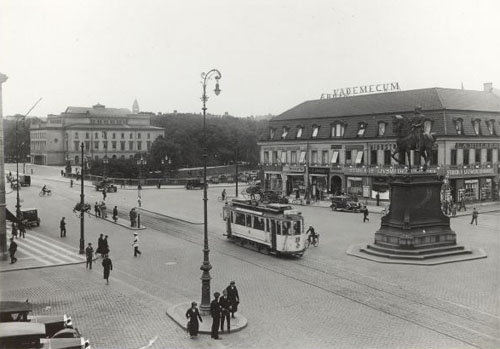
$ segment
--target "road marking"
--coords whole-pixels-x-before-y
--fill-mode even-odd
[[[152,346],[158,338],[158,336],[153,337],[155,338],[150,339],[147,345],[140,348],[138,349],[146,349]]]
[[[175,265],[178,263],[174,262],[166,262],[165,265]]]

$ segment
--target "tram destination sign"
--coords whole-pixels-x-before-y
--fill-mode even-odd
[[[335,89],[330,93],[322,93],[319,99],[327,99],[347,97],[364,94],[385,92],[400,91],[399,82],[391,82],[389,83],[383,83],[368,85],[349,87],[345,88]]]

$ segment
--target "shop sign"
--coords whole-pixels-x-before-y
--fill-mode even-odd
[[[362,94],[375,93],[395,91],[400,91],[399,82],[392,82],[390,83],[384,83],[369,85],[357,86],[338,89],[334,89],[331,93],[322,93],[320,99],[328,99],[335,98],[348,97],[357,95]]]
[[[328,175],[329,173],[329,168],[322,168],[310,167],[309,169],[309,173],[312,174],[321,174]]]
[[[456,143],[455,148],[460,149],[500,149],[500,143]]]
[[[342,149],[342,145],[331,145],[331,149]]]
[[[363,197],[370,197],[370,186],[363,186]]]
[[[461,169],[451,169],[446,171],[447,176],[453,176],[474,175],[490,175],[494,174],[494,169],[492,168],[486,168],[472,169],[474,168],[468,169],[463,168]]]
[[[292,165],[288,166],[283,166],[283,172],[298,172],[302,173],[305,172],[305,166],[297,166]]]

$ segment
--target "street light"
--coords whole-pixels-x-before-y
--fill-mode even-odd
[[[166,154],[164,159],[161,159],[161,162],[162,166],[168,165],[166,166],[169,167],[171,165],[172,161],[173,160],[169,159],[168,154],[167,156]]]
[[[84,143],[82,142],[80,146],[81,150],[81,186],[80,203],[75,206],[73,210],[75,213],[79,211],[80,221],[80,237],[79,254],[84,254],[85,252],[84,247],[85,249],[84,230],[84,214],[90,210],[90,204],[85,204],[84,197],[84,182],[85,170]]]
[[[107,170],[108,159],[106,155],[103,160],[104,167],[103,168],[103,179],[105,178],[107,173],[106,168]]]
[[[213,75],[216,81],[216,85],[214,91],[215,95],[219,95],[221,91],[219,87],[219,81],[221,77],[221,73],[216,69],[212,69],[207,73],[202,73],[201,78],[202,76],[203,94],[201,98],[203,105],[203,145],[204,149],[203,156],[203,186],[204,220],[204,235],[203,262],[200,268],[203,272],[201,277],[202,283],[202,297],[200,309],[203,313],[208,313],[210,310],[210,283],[211,277],[209,272],[212,267],[209,261],[208,231],[207,216],[207,156],[206,123],[206,102],[208,98],[206,94],[206,85]]]
[[[137,160],[137,164],[139,168],[138,187],[138,197],[140,200],[141,196],[141,185],[142,171],[142,167],[143,165],[147,165],[147,161],[141,155],[140,159]]]

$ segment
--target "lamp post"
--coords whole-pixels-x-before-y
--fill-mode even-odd
[[[105,178],[107,173],[106,169],[107,170],[108,159],[106,155],[103,160],[103,181]]]
[[[169,159],[168,155],[165,155],[164,159],[161,160],[161,163],[164,168],[164,174],[165,172],[165,167],[169,168],[170,164],[171,166],[172,161],[173,160]]]
[[[81,209],[80,214],[80,237],[79,254],[83,254],[85,253],[84,248],[85,244],[84,235],[84,209],[85,205],[84,198],[84,176],[85,172],[84,155],[84,143],[82,142],[80,147],[81,149],[81,183],[80,206]]]
[[[141,155],[140,159],[137,160],[137,164],[139,168],[138,187],[138,197],[140,200],[141,196],[141,187],[142,170],[142,166],[147,164],[146,158],[145,160],[142,155]]]
[[[216,85],[214,91],[215,95],[219,95],[221,91],[219,87],[219,79],[221,78],[221,74],[217,69],[213,69],[206,73],[202,73],[203,94],[201,98],[203,105],[202,112],[203,110],[203,145],[204,149],[203,156],[203,195],[204,217],[204,235],[203,262],[200,268],[203,272],[201,277],[202,283],[202,297],[200,309],[203,313],[208,313],[210,310],[210,283],[211,277],[209,272],[212,267],[209,261],[208,231],[207,216],[207,200],[208,202],[207,193],[207,157],[206,124],[206,102],[208,98],[206,94],[206,87],[207,81],[214,77],[216,81]]]
[[[18,132],[19,116],[16,120],[15,138],[16,148],[16,217],[21,220],[22,219],[21,215],[22,215],[21,211],[20,196],[19,191],[20,187],[19,178],[19,153],[18,136]]]

